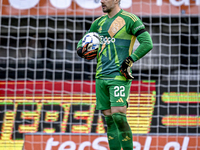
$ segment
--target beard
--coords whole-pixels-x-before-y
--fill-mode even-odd
[[[108,13],[112,11],[111,10],[110,8],[105,8],[103,9],[102,7],[102,9],[104,13]]]
[[[110,5],[108,6],[104,4],[102,4],[102,11],[105,13],[110,13],[112,11],[113,5]]]

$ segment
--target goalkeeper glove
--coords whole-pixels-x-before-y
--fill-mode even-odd
[[[124,75],[126,79],[134,79],[134,78],[131,73],[131,66],[132,66],[134,62],[132,58],[130,56],[126,58],[123,62],[121,66],[120,71],[122,74],[123,75]]]
[[[87,51],[87,49],[91,47],[93,44],[92,43],[88,43],[82,47],[80,47],[77,49],[77,53],[79,56],[88,60],[94,59],[97,55],[97,50],[95,50]]]

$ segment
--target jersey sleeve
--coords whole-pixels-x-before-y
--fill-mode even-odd
[[[134,62],[145,56],[153,47],[153,43],[149,33],[147,31],[145,32],[144,32],[139,35],[138,35],[137,39],[140,44],[134,52],[130,55],[131,57],[134,61]]]
[[[127,16],[128,16],[127,23],[127,29],[128,33],[133,35],[136,36],[137,34],[137,39],[140,44],[134,52],[130,55],[134,62],[145,56],[153,47],[153,43],[151,38],[148,32],[143,29],[145,29],[145,27],[143,23],[140,19],[140,18],[133,14],[122,13]],[[142,34],[138,34],[140,30],[143,30],[145,31],[140,33]]]
[[[127,33],[135,36],[138,31],[142,29],[145,29],[145,27],[143,23],[138,16],[135,15],[131,13],[125,11],[124,10],[121,14],[125,20],[126,24],[126,29]]]
[[[91,25],[90,29],[85,33],[85,35],[90,32],[97,32],[97,21],[99,20],[95,20]],[[79,47],[82,47],[82,39],[78,42],[77,46],[77,50]],[[84,37],[84,36],[83,35],[83,37]]]
[[[145,29],[145,27],[142,21],[136,16],[137,19],[133,24],[131,28],[131,32],[134,36],[139,30],[144,29]]]

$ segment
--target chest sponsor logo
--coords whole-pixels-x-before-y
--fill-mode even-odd
[[[106,44],[115,43],[115,38],[108,37],[100,36],[100,44]]]

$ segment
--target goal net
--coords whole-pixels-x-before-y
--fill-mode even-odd
[[[96,60],[88,61],[77,56],[76,51],[77,44],[95,19],[103,15],[100,0],[15,0],[1,0],[0,5],[0,125],[0,150],[85,150],[104,150],[109,149],[106,134],[107,128],[103,114],[95,109],[95,78]],[[121,8],[140,17],[153,40],[153,50],[133,65],[132,70],[135,78],[132,82],[127,118],[133,133],[133,140],[134,150],[196,150],[200,149],[200,124],[200,93],[200,10],[200,0],[191,1],[187,0],[171,0],[167,1],[161,0],[121,0]],[[133,50],[140,44],[136,41]]]

